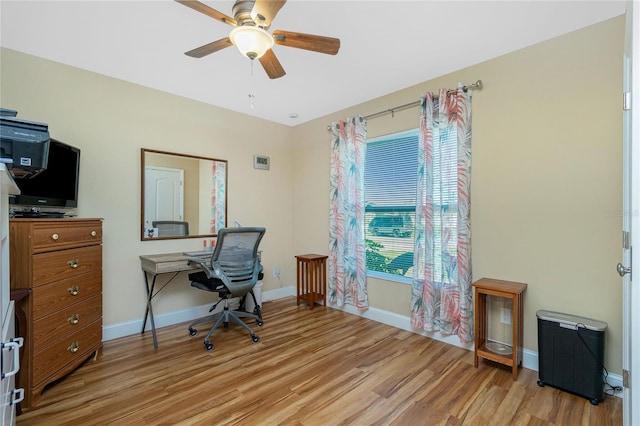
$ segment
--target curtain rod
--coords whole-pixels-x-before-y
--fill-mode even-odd
[[[399,106],[381,111],[365,116],[364,115],[364,119],[370,119],[377,118],[384,115],[389,114],[393,114],[397,111],[399,111],[421,105],[421,100],[416,101]],[[462,89],[465,93],[469,90],[478,89],[478,90],[482,89],[482,80],[477,80],[476,82],[469,85],[463,85]],[[456,90],[448,90],[447,94],[454,92]],[[331,125],[327,125],[327,130],[331,130]]]

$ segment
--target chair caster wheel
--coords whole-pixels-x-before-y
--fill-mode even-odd
[[[204,342],[205,348],[208,352],[209,351],[213,350],[214,346],[213,343],[206,341]]]
[[[255,335],[253,335],[251,336],[253,343],[256,343],[260,341],[260,340],[259,336]]]
[[[189,330],[189,335],[192,336],[192,337],[197,335],[198,333],[199,332],[195,329],[190,327]]]
[[[264,323],[263,322],[262,320],[256,320],[256,322],[257,326],[262,327]]]

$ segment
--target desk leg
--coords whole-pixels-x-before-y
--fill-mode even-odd
[[[144,333],[146,328],[147,318],[149,318],[151,325],[154,346],[157,350],[158,346],[154,317],[152,307],[152,302],[154,288],[157,275],[153,275],[152,283],[149,286],[148,273],[143,271],[144,275],[146,288],[147,292],[147,305],[144,317],[141,333],[142,334]]]

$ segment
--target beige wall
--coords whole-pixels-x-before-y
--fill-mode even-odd
[[[265,291],[282,285],[270,275],[275,264],[281,266],[284,286],[295,283],[293,254],[307,252],[327,253],[328,242],[329,123],[357,113],[365,115],[417,100],[422,92],[482,79],[486,88],[473,94],[472,239],[474,278],[492,277],[529,283],[525,299],[525,349],[537,350],[535,311],[545,308],[607,321],[606,367],[613,373],[621,373],[621,287],[614,268],[620,258],[621,202],[621,109],[623,18],[617,18],[389,95],[293,128],[287,127],[3,49],[1,67],[2,107],[19,110],[20,117],[49,123],[52,136],[82,149],[79,215],[86,217],[104,217],[104,324],[140,319],[144,308],[144,289],[138,259],[140,254],[200,249],[201,240],[140,242],[140,147],[220,158],[229,160],[229,220],[249,225],[265,225],[268,230],[264,240]],[[410,286],[370,278],[369,293],[371,306],[408,316]],[[369,121],[369,137],[417,127],[417,108]],[[156,313],[176,311],[202,302],[200,292],[171,289],[156,301]],[[271,156],[271,172],[252,169],[253,153]]]
[[[78,216],[104,218],[104,287],[104,325],[111,325],[143,318],[145,303],[145,291],[138,255],[145,254],[201,250],[202,239],[140,242],[140,148],[147,148],[228,160],[228,218],[231,225],[237,220],[248,226],[264,226],[268,229],[262,243],[264,268],[269,272],[279,263],[283,282],[290,283],[294,281],[292,235],[292,151],[288,127],[200,103],[9,50],[1,49],[1,101],[3,107],[17,110],[20,118],[48,123],[51,136],[82,149]],[[189,285],[183,277],[179,285],[171,285],[155,300],[154,311],[157,315],[207,303],[206,294],[196,289],[183,290]],[[270,155],[271,171],[253,169],[253,154]],[[279,287],[280,283],[267,272],[263,290]]]
[[[447,75],[299,126],[294,129],[294,245],[298,251],[327,251],[328,199],[327,190],[330,133],[325,129],[328,123],[356,114],[366,115],[417,100],[426,90],[435,91],[441,87],[454,88],[458,82],[472,83],[481,78],[485,87],[473,94],[472,221],[472,255],[474,279],[489,277],[529,283],[525,298],[524,347],[537,352],[536,310],[548,309],[607,321],[606,366],[613,373],[621,373],[621,280],[614,271],[621,254],[621,110],[623,21],[620,17]],[[410,286],[381,280],[369,279],[369,298],[371,306],[409,316]],[[368,136],[372,137],[417,127],[419,112],[416,108],[368,121]]]

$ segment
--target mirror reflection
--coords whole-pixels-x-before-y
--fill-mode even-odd
[[[148,240],[209,237],[217,235],[218,230],[226,226],[227,178],[227,161],[218,159],[146,149],[141,151],[142,173],[141,240]]]

